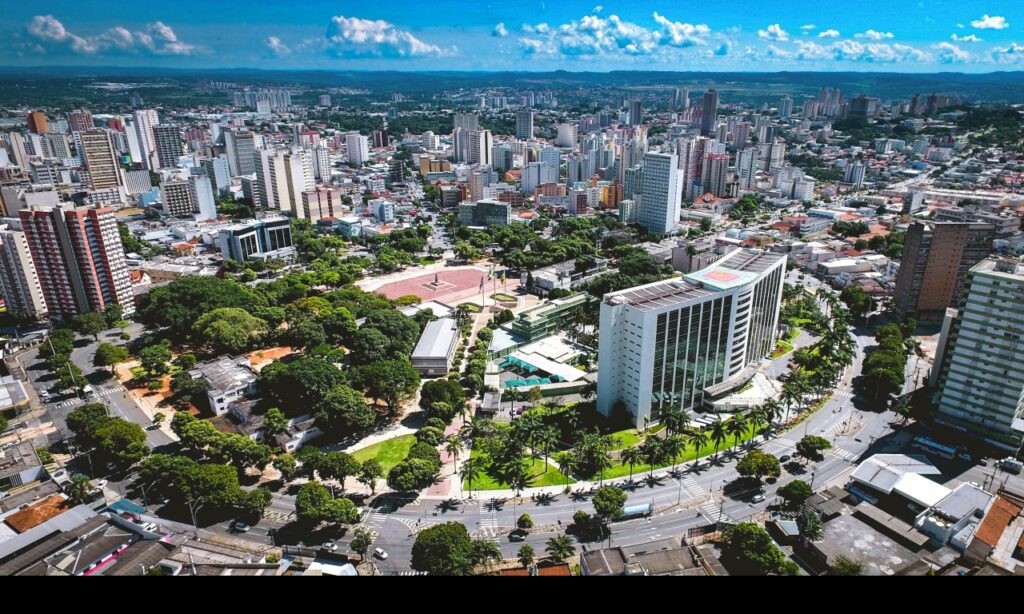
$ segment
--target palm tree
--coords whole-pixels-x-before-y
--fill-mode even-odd
[[[481,539],[477,539],[472,542],[470,555],[471,561],[474,565],[481,564],[485,564],[489,565],[491,561],[501,561],[502,555],[499,545],[493,541]]]
[[[685,431],[690,421],[688,412],[684,410],[675,408],[664,411],[662,420],[670,434],[679,434]]]
[[[462,465],[460,472],[461,478],[467,482],[469,486],[470,495],[472,498],[472,485],[480,476],[483,469],[482,462],[479,457],[474,457],[470,456]]]
[[[766,423],[767,420],[765,411],[762,406],[754,406],[747,414],[747,419],[751,432],[752,440],[756,438],[757,434]]]
[[[793,405],[798,404],[802,396],[795,381],[791,379],[783,384],[780,396],[781,401],[786,405],[786,416],[787,420],[790,415]]]
[[[563,533],[549,539],[546,543],[545,551],[552,560],[556,562],[561,563],[575,554],[575,547],[573,538]]]
[[[775,422],[781,418],[782,414],[782,407],[778,400],[774,398],[769,398],[761,406],[769,427]]]
[[[709,440],[708,434],[703,430],[699,429],[695,429],[686,437],[690,445],[694,447],[695,451],[695,462],[699,465],[700,452],[707,444]]]
[[[534,563],[535,559],[535,552],[532,546],[528,544],[524,544],[519,550],[517,556],[518,560],[523,567],[528,567]]]
[[[640,450],[643,456],[644,461],[649,465],[649,478],[652,478],[654,469],[660,462],[663,456],[664,452],[661,439],[656,437],[648,437],[640,446]]]
[[[718,461],[718,452],[721,444],[727,439],[728,435],[727,429],[725,424],[720,417],[716,417],[715,421],[711,424],[710,439],[715,444],[715,460]]]
[[[734,438],[733,449],[737,446],[741,437],[748,431],[748,424],[746,419],[743,414],[736,414],[726,425],[726,430]]]
[[[576,452],[573,449],[568,451],[560,452],[556,454],[556,461],[566,480],[565,487],[568,492],[569,486],[570,474],[574,472],[577,460]]]
[[[550,453],[550,449],[558,440],[558,430],[552,426],[543,426],[534,434],[534,445],[540,447],[543,451],[545,462],[545,472],[547,472]]]
[[[662,440],[661,446],[664,458],[672,460],[674,472],[677,468],[677,460],[682,455],[685,450],[686,444],[685,439],[680,435],[672,435]]]
[[[504,394],[507,398],[510,403],[510,413],[514,412],[515,403],[521,400],[521,394],[519,390],[515,388],[508,388]]]
[[[95,489],[92,488],[91,479],[87,476],[79,475],[74,477],[67,487],[67,493],[74,502],[81,504],[86,502],[90,493]]]
[[[459,433],[460,437],[472,446],[479,439],[489,437],[494,431],[494,425],[491,420],[484,418],[471,418],[468,422],[464,423],[461,428]]]
[[[501,473],[504,480],[514,492],[514,496],[513,500],[514,510],[513,516],[516,517],[516,503],[521,490],[528,486],[530,477],[525,459],[519,454],[516,455],[501,467]]]
[[[461,442],[459,438],[455,436],[451,436],[445,439],[444,447],[445,451],[454,457],[454,460],[457,466],[458,460],[458,455],[461,448]]]
[[[630,447],[623,451],[620,458],[621,462],[629,465],[629,481],[632,482],[632,478],[634,466],[643,462],[644,456],[640,449],[636,447]]]

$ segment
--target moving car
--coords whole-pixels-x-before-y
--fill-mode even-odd
[[[383,560],[387,560],[389,555],[386,551],[379,547],[374,550],[374,557]]]
[[[331,552],[337,552],[338,548],[337,544],[332,541],[328,541],[323,544],[322,547],[323,550]]]
[[[525,541],[528,534],[528,532],[522,529],[518,529],[513,531],[509,533],[509,542],[521,542]]]
[[[251,529],[250,525],[242,521],[238,520],[233,524],[234,530],[243,533],[247,532]]]
[[[755,494],[751,501],[754,503],[759,503],[765,501],[766,498],[764,493],[762,492],[758,492],[760,493]]]
[[[793,458],[789,455],[783,455],[778,459],[780,463],[785,463],[789,462]]]

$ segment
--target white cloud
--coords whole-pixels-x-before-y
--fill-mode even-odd
[[[831,58],[832,54],[830,50],[824,46],[810,41],[797,40],[793,43],[797,46],[796,58],[803,60],[822,60]]]
[[[398,58],[451,56],[458,51],[454,48],[444,48],[421,40],[408,31],[400,29],[391,23],[380,20],[368,20],[355,17],[336,16],[331,19],[325,36],[328,50],[338,57],[381,57]]]
[[[279,37],[275,36],[270,36],[263,42],[273,55],[278,57],[290,55],[292,51],[290,47],[283,43]]]
[[[805,25],[802,25],[800,28],[802,31],[807,32],[817,29],[817,26],[813,24],[809,24]]]
[[[970,43],[982,42],[983,40],[976,35],[972,34],[964,36],[959,36],[955,33],[951,35],[951,40],[958,42],[972,42]]]
[[[886,32],[870,29],[862,33],[858,33],[853,36],[856,38],[865,38],[878,41],[885,39],[890,39],[894,38],[894,34],[891,32]]]
[[[947,42],[942,42],[932,46],[937,50],[938,59],[941,63],[948,64],[966,62],[974,60],[974,55],[951,43]]]
[[[503,38],[509,36],[509,32],[504,23],[502,22],[497,24],[494,28],[492,32],[492,36]]]
[[[834,43],[831,47],[834,60],[859,61],[873,63],[927,62],[935,59],[929,53],[908,45],[883,43],[862,43],[849,39]]]
[[[66,46],[74,53],[89,55],[111,52],[121,52],[165,56],[187,56],[205,53],[205,48],[181,41],[171,27],[159,21],[149,23],[140,31],[131,31],[121,26],[114,26],[95,36],[81,36],[73,33],[66,28],[63,23],[51,15],[40,16],[36,15],[26,26],[28,34],[43,44],[54,46]]]
[[[976,29],[989,29],[1002,30],[1008,28],[1009,24],[1003,16],[990,16],[986,13],[981,19],[975,20],[970,22],[972,27]]]
[[[994,61],[1006,64],[1015,64],[1024,61],[1024,46],[1012,41],[1007,47],[996,47],[992,49],[991,54]]]
[[[782,29],[780,25],[776,23],[768,26],[766,30],[758,30],[758,37],[764,39],[778,41],[785,41],[789,40],[789,35],[786,31]]]
[[[603,11],[604,6],[600,5],[598,5],[594,7],[592,11],[594,14],[598,14]]]
[[[692,24],[673,21],[655,12],[653,18],[659,27],[653,29],[623,20],[615,14],[604,17],[593,14],[552,27],[547,24],[524,24],[522,30],[532,35],[518,39],[523,52],[527,55],[546,55],[557,57],[620,56],[624,57],[651,56],[667,48],[685,48],[708,44],[712,32],[706,24]]]
[[[697,44],[701,45],[706,44],[707,38],[710,34],[710,28],[705,24],[693,24],[671,21],[655,12],[653,16],[656,22],[662,26],[662,42],[673,47],[688,47]]]
[[[840,32],[835,29],[828,29],[818,34],[818,38],[837,38],[840,36]]]

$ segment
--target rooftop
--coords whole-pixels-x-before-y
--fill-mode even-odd
[[[413,360],[420,358],[447,357],[459,332],[456,320],[452,318],[442,318],[428,322],[411,356]]]
[[[25,508],[9,515],[4,519],[5,523],[17,532],[22,533],[55,517],[73,507],[71,501],[62,495],[55,494]]]
[[[222,392],[248,386],[256,381],[256,374],[250,369],[248,360],[244,357],[233,357],[225,356],[214,361],[198,365],[196,371],[200,372],[213,392]]]

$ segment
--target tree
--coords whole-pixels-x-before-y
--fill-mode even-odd
[[[265,367],[260,373],[258,380],[260,386],[274,402],[279,407],[283,408],[287,415],[297,416],[312,412],[331,390],[345,383],[345,376],[336,366],[319,358],[303,357],[286,365],[277,361]]]
[[[82,335],[92,336],[98,341],[99,333],[107,330],[108,326],[106,320],[103,315],[97,312],[87,312],[77,316],[74,321],[75,329]]]
[[[57,384],[59,389],[64,390],[82,390],[88,383],[81,370],[77,365],[69,360],[68,360],[56,370],[58,378]]]
[[[861,576],[863,573],[864,565],[860,562],[849,558],[843,555],[838,555],[834,561],[830,564],[829,575],[834,576]]]
[[[114,304],[107,305],[103,315],[106,321],[107,327],[112,327],[124,319],[124,309],[118,304],[114,303]]]
[[[318,482],[309,482],[301,486],[296,497],[296,516],[300,522],[312,525],[316,525],[322,522],[352,524],[359,521],[359,514],[353,502],[346,498],[335,499],[330,493],[327,488]]]
[[[528,395],[528,399],[532,406],[535,407],[538,405],[543,398],[543,394],[539,386],[534,386],[529,390]]]
[[[353,365],[367,365],[384,361],[387,357],[388,338],[377,329],[363,327],[356,332],[349,346],[351,351],[350,358]]]
[[[327,335],[322,325],[316,321],[312,320],[303,320],[292,326],[288,329],[286,337],[290,345],[294,347],[308,349],[321,345],[327,341]]]
[[[193,338],[207,344],[218,354],[223,353],[238,354],[251,348],[255,342],[267,333],[267,325],[265,321],[253,316],[247,311],[240,308],[226,307],[213,310],[201,316],[192,328]]]
[[[863,318],[867,313],[871,305],[871,297],[863,289],[856,285],[850,284],[843,289],[840,295],[840,299],[847,307],[853,316],[859,318]]]
[[[90,477],[83,475],[77,475],[72,478],[71,482],[66,488],[66,492],[75,503],[80,505],[88,502],[90,494],[95,490],[92,485],[92,481]]]
[[[95,354],[93,364],[98,367],[110,367],[112,375],[114,373],[116,365],[125,362],[129,355],[128,349],[122,346],[117,346],[108,343],[104,343],[99,345]]]
[[[272,461],[272,466],[281,473],[283,479],[287,481],[291,479],[295,472],[297,467],[296,459],[291,454],[281,454]]]
[[[357,475],[360,470],[360,463],[349,454],[339,451],[335,451],[324,454],[317,468],[318,473],[325,479],[335,479],[340,485],[343,492],[346,477]]]
[[[784,485],[777,490],[778,494],[783,497],[787,504],[791,508],[796,508],[803,504],[813,493],[813,489],[805,482],[801,480],[795,480]]]
[[[737,464],[737,472],[742,476],[746,478],[754,478],[759,481],[765,477],[773,477],[778,478],[781,474],[781,467],[779,463],[778,458],[773,455],[765,453],[758,449],[754,449],[747,453]]]
[[[420,392],[420,407],[426,411],[429,416],[436,416],[449,423],[466,404],[464,388],[455,381],[446,379],[438,379],[424,383]]]
[[[143,348],[139,353],[139,357],[141,365],[148,374],[155,376],[161,376],[167,373],[168,369],[167,364],[172,358],[171,352],[166,344],[155,344]]]
[[[181,276],[164,286],[157,287],[143,296],[138,312],[139,317],[143,323],[155,328],[167,328],[172,336],[183,337],[193,330],[193,326],[202,315],[220,308],[233,307],[243,309],[250,314],[268,306],[266,298],[250,288],[232,281],[212,276]]]
[[[68,429],[74,433],[78,447],[83,448],[90,448],[96,446],[96,432],[109,418],[108,408],[103,403],[91,403],[79,407],[67,415],[66,422]]]
[[[194,379],[188,371],[178,371],[171,377],[170,388],[177,396],[183,400],[190,401],[195,398],[200,397],[206,392],[206,385],[202,379]]]
[[[2,415],[0,415],[0,433],[2,433],[6,431],[8,427],[9,423],[8,419]]]
[[[477,539],[472,541],[470,551],[470,559],[472,564],[488,564],[492,561],[500,561],[502,557],[500,546],[496,543],[492,541],[484,539]]]
[[[723,558],[734,564],[735,571],[742,575],[798,575],[798,566],[787,558],[778,548],[764,529],[753,523],[746,522],[728,526],[723,533]]]
[[[603,486],[598,488],[593,497],[593,503],[596,515],[606,522],[614,520],[621,516],[627,499],[626,493],[620,488],[613,486]]]
[[[352,551],[359,555],[361,559],[365,559],[365,555],[369,548],[373,542],[372,534],[368,531],[359,527],[354,533],[350,546]]]
[[[727,439],[728,435],[726,424],[720,419],[722,418],[716,416],[715,420],[711,425],[710,440],[714,443],[715,449],[715,457],[717,458],[720,445]]]
[[[411,567],[416,570],[439,576],[463,576],[472,574],[472,541],[465,526],[457,522],[447,522],[430,527],[418,533],[412,549]]]
[[[245,492],[238,500],[237,505],[242,516],[253,520],[257,520],[262,517],[265,510],[272,500],[272,494],[269,489],[261,488],[257,488],[253,490]]]
[[[69,329],[55,329],[51,333],[46,343],[41,344],[39,355],[43,358],[48,358],[54,356],[69,356],[74,348],[75,333]]]
[[[809,435],[803,437],[796,445],[796,454],[809,461],[820,461],[823,457],[822,451],[831,449],[832,445],[828,440],[819,436]]]
[[[472,485],[474,481],[478,479],[481,474],[483,469],[481,465],[482,461],[478,458],[470,457],[462,464],[460,471],[460,477],[467,482],[468,489],[472,494]]]
[[[371,489],[371,494],[375,494],[375,488],[378,480],[385,476],[382,465],[375,459],[370,459],[362,463],[359,474],[359,482]]]
[[[575,547],[573,538],[564,534],[559,534],[549,539],[546,543],[545,551],[552,560],[558,563],[562,563],[575,554]]]
[[[376,419],[376,413],[367,403],[362,393],[346,385],[340,385],[331,389],[323,400],[317,404],[315,416],[318,424],[322,428],[340,437],[346,437],[372,427]]]
[[[517,554],[517,559],[523,567],[529,567],[535,563],[535,552],[533,547],[528,544],[523,544],[520,548]]]
[[[419,374],[407,358],[399,360],[390,360],[370,365],[366,365],[360,368],[357,377],[369,397],[384,401],[389,413],[394,414],[401,402],[410,398],[418,391],[420,380]]]
[[[533,528],[534,524],[532,518],[528,513],[524,513],[517,518],[516,526],[521,529],[528,529]]]
[[[121,467],[131,465],[143,459],[150,451],[146,441],[146,433],[140,425],[117,418],[108,418],[94,433],[96,448],[99,453]]]
[[[263,433],[265,440],[272,441],[277,434],[287,431],[290,422],[278,408],[271,408],[264,414],[263,421]]]

